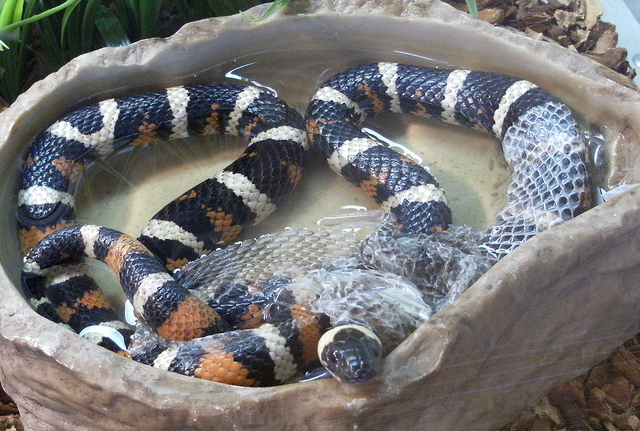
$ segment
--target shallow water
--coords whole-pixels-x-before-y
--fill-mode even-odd
[[[155,212],[184,191],[220,171],[243,151],[244,143],[238,138],[226,136],[197,136],[181,140],[162,142],[142,147],[130,148],[90,166],[80,183],[77,195],[77,219],[84,223],[92,223],[120,229],[136,237]],[[493,137],[461,127],[409,115],[385,114],[365,121],[363,126],[389,144],[428,168],[445,189],[456,225],[468,225],[482,231],[491,225],[496,214],[507,203],[506,192],[509,175],[499,142]],[[312,150],[310,160],[303,179],[288,201],[261,225],[246,229],[240,239],[278,231],[288,227],[295,228],[302,227],[315,228],[323,218],[354,212],[354,208],[373,210],[378,208],[374,201],[330,170],[324,160]],[[273,60],[260,62],[243,59],[244,63],[235,62],[223,65],[230,68],[224,74],[226,81],[245,83],[271,89],[303,114],[314,89],[338,69],[328,71],[314,78],[305,74],[306,68],[319,66],[300,62],[300,70],[280,73],[273,66]],[[113,296],[123,297],[111,275],[99,276]],[[220,74],[219,66],[197,75]],[[264,52],[254,56],[264,59]],[[403,58],[406,63],[416,58]],[[296,73],[303,78],[293,79]]]
[[[155,212],[183,191],[218,172],[242,152],[243,143],[237,138],[213,136],[166,142],[129,150],[90,167],[81,182],[78,198],[78,219],[121,229],[135,235]],[[509,178],[498,141],[488,136],[438,121],[388,114],[365,121],[366,127],[419,158],[419,162],[428,167],[445,188],[454,216],[454,222],[484,229],[491,225],[494,216],[506,202],[505,193]],[[342,212],[342,206],[353,205],[374,209],[378,207],[372,200],[331,172],[321,158],[313,153],[304,179],[289,201],[261,227],[251,230],[251,236],[288,227],[314,227],[320,218]],[[272,90],[302,113],[316,88],[332,74],[341,69],[332,69],[315,77],[305,71],[319,68],[314,62],[298,62],[297,69],[273,67],[281,55],[292,56],[291,50],[285,53],[274,51],[216,66],[195,75],[199,81],[211,74],[219,75],[221,66],[227,68],[223,74],[226,81],[257,85]],[[416,61],[415,56],[401,52],[404,62]],[[372,56],[372,52],[359,52],[360,57]],[[422,64],[429,61],[420,57]]]
[[[242,152],[244,144],[239,138],[224,136],[197,136],[186,139],[156,143],[145,147],[129,148],[91,165],[80,182],[77,194],[77,219],[83,223],[91,223],[115,228],[137,236],[148,220],[167,203],[183,192],[223,169]],[[446,192],[456,225],[467,225],[483,231],[491,226],[495,216],[507,202],[506,191],[509,180],[509,173],[498,140],[490,136],[458,126],[408,115],[385,114],[365,121],[364,126],[368,131],[428,168],[441,184]],[[289,48],[286,52],[275,50],[255,53],[232,61],[219,64],[183,78],[184,82],[220,81],[216,78],[224,75],[224,81],[255,85],[276,93],[303,114],[315,90],[331,75],[351,65],[368,61],[378,54],[371,51],[337,50],[337,57],[330,68],[322,68],[319,60],[322,50],[293,52]],[[313,151],[303,179],[288,201],[261,225],[246,229],[239,240],[288,228],[317,227],[322,219],[353,212],[354,208],[369,210],[377,209],[375,202],[332,172],[324,160]],[[451,66],[405,52],[395,52],[392,60],[429,66]],[[111,286],[106,289],[122,299],[119,287],[108,273],[99,277]],[[292,58],[298,54],[305,58],[292,68]],[[101,98],[95,95],[90,102],[95,102]],[[283,62],[287,67],[275,67]]]
[[[92,165],[84,175],[78,194],[78,219],[120,229],[136,235],[156,211],[184,191],[221,170],[242,152],[243,146],[239,139],[230,137],[193,137],[185,140],[162,142],[142,148],[135,148]],[[482,230],[491,225],[494,216],[506,201],[507,170],[495,140],[463,129],[431,121],[389,115],[376,119],[367,126],[419,156],[445,188],[456,224],[466,224]],[[358,206],[377,210],[375,202],[331,171],[321,157],[313,152],[303,180],[283,207],[260,226],[251,229],[252,236],[288,227],[315,227],[320,218],[353,210],[344,206]]]

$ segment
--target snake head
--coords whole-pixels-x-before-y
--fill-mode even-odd
[[[343,383],[360,383],[368,380],[378,374],[382,361],[382,347],[380,339],[366,326],[358,324],[344,324],[335,327],[323,334],[318,344],[318,355],[321,363],[337,380]]]

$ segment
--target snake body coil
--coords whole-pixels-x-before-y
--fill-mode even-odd
[[[385,209],[393,213],[405,234],[428,233],[446,229],[453,221],[443,190],[428,171],[409,158],[400,155],[360,131],[359,125],[367,115],[387,112],[406,113],[433,118],[487,132],[501,139],[505,157],[512,173],[508,202],[486,234],[482,245],[488,255],[498,259],[539,232],[578,215],[590,206],[589,182],[580,132],[567,107],[530,82],[495,73],[427,68],[393,63],[376,63],[354,67],[329,79],[316,93],[307,110],[306,125],[296,112],[267,92],[230,83],[176,87],[164,91],[107,100],[70,113],[50,127],[34,143],[25,162],[18,212],[21,238],[26,256],[23,279],[36,305],[80,331],[92,321],[75,317],[82,311],[95,308],[96,321],[120,328],[99,289],[74,272],[52,277],[46,269],[70,257],[89,256],[105,261],[117,274],[134,309],[157,334],[176,341],[157,341],[129,354],[138,361],[181,373],[233,384],[270,385],[287,381],[316,358],[315,348],[320,342],[320,358],[342,381],[357,382],[375,375],[380,364],[361,363],[344,344],[363,321],[330,331],[321,342],[321,337],[330,327],[327,316],[311,311],[306,303],[293,301],[269,316],[262,307],[269,301],[269,289],[257,293],[232,287],[222,296],[232,302],[208,304],[167,273],[234,238],[245,224],[257,222],[273,211],[298,182],[306,156],[306,136],[328,160],[330,167],[371,196]],[[160,139],[182,137],[192,133],[228,133],[244,137],[250,144],[242,156],[218,175],[187,192],[158,212],[144,229],[138,241],[113,230],[92,226],[74,226],[73,189],[86,160],[106,155],[127,144],[140,144]],[[368,328],[360,329],[360,339],[370,352],[377,339]],[[336,369],[326,361],[341,356],[328,353],[337,345],[346,362]],[[72,279],[76,288],[66,296],[53,292]]]
[[[443,191],[435,179],[422,166],[390,149],[361,131],[358,126],[368,115],[389,112],[429,117],[492,134],[502,140],[503,151],[511,172],[511,183],[508,189],[509,202],[502,210],[487,233],[484,246],[488,253],[500,258],[534,235],[578,215],[590,207],[590,183],[585,161],[586,149],[578,126],[567,107],[533,83],[510,76],[488,72],[431,68],[393,63],[374,63],[354,67],[332,77],[316,93],[307,110],[307,128],[311,141],[327,159],[332,169],[361,188],[385,209],[395,214],[399,223],[407,233],[426,232],[444,229],[451,223],[451,214]]]
[[[165,262],[169,270],[179,267],[237,236],[243,226],[260,221],[270,214],[288,195],[299,181],[306,158],[306,140],[303,121],[299,114],[272,94],[254,87],[234,84],[203,84],[169,88],[163,91],[111,99],[73,111],[57,121],[35,140],[26,159],[18,202],[18,215],[23,248],[28,250],[44,235],[60,227],[73,224],[75,219],[73,190],[87,162],[98,157],[103,157],[126,145],[140,145],[164,139],[184,138],[192,134],[228,134],[244,138],[249,146],[238,159],[218,174],[181,195],[158,212],[143,230],[140,240]]]

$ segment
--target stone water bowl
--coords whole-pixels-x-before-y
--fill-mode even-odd
[[[429,320],[385,359],[383,375],[368,384],[349,386],[326,380],[258,389],[225,386],[156,370],[115,355],[42,318],[31,309],[18,287],[21,261],[15,223],[16,191],[21,157],[31,139],[62,112],[92,100],[184,83],[225,79],[251,81],[273,88],[296,108],[303,111],[316,86],[334,72],[358,63],[381,60],[488,70],[511,74],[536,82],[571,106],[581,121],[606,135],[609,165],[599,176],[600,185],[607,187],[640,182],[640,94],[591,61],[552,44],[493,27],[435,0],[336,0],[332,2],[295,2],[291,8],[256,24],[240,16],[194,22],[167,40],[147,40],[125,48],[103,49],[80,57],[34,86],[0,116],[0,188],[2,195],[0,235],[0,378],[7,393],[17,402],[27,430],[140,430],[285,429],[308,430],[485,430],[504,423],[555,385],[584,371],[640,329],[640,216],[640,190],[632,189],[565,224],[539,235],[503,259],[455,303]],[[381,120],[392,139],[435,140],[447,160],[434,163],[453,204],[457,222],[486,227],[499,207],[507,176],[491,138],[422,120]],[[111,180],[95,180],[79,218],[135,232],[155,208],[185,188],[174,174],[192,174],[185,166],[152,172],[144,156],[134,163],[126,187],[105,187]],[[346,202],[370,203],[319,165],[297,193],[294,207],[320,202],[312,211],[313,221]],[[275,219],[276,226],[310,225],[310,218],[291,208]],[[490,191],[477,191],[474,186],[486,181]],[[326,181],[310,199],[316,181]],[[259,17],[265,6],[248,12]],[[429,159],[429,149],[414,150]],[[470,154],[462,168],[454,164]]]

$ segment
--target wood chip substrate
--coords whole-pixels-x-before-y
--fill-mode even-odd
[[[606,359],[583,374],[553,389],[540,401],[514,421],[499,429],[502,431],[640,431],[640,337],[636,337],[618,348]]]
[[[598,0],[477,0],[480,18],[493,24],[512,28],[523,32],[533,38],[555,41],[566,48],[580,53],[631,79],[635,78],[635,71],[628,62],[626,49],[618,46],[618,36],[615,25],[601,20],[603,9]],[[464,0],[449,0],[452,5],[465,10]]]

